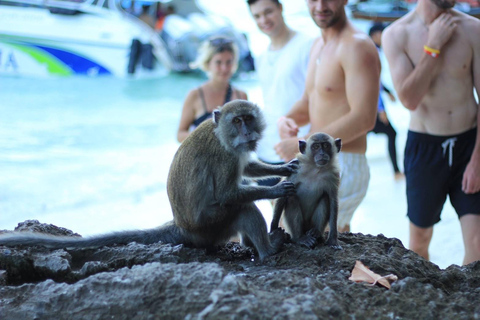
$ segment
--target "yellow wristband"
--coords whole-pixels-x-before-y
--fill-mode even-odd
[[[426,45],[424,45],[424,52],[433,57],[433,58],[437,58],[440,54],[440,50],[431,48]]]

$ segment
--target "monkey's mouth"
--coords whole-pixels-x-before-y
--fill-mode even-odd
[[[323,166],[327,164],[328,164],[329,160],[329,158],[325,157],[321,156],[323,157],[315,157],[314,160],[316,165],[319,166]]]

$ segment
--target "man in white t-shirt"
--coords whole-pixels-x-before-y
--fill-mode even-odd
[[[259,29],[270,38],[270,44],[267,50],[255,59],[255,65],[261,85],[264,102],[263,110],[267,121],[267,127],[257,149],[257,154],[260,160],[273,164],[283,163],[282,159],[276,154],[274,147],[280,140],[277,125],[277,120],[286,114],[295,103],[302,95],[305,89],[305,81],[310,50],[313,42],[313,38],[293,30],[288,27],[284,21],[282,4],[277,0],[247,0],[252,15]],[[274,185],[280,180],[275,178],[261,181],[258,184],[267,185]]]

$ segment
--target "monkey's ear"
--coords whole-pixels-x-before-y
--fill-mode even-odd
[[[338,139],[335,139],[335,145],[337,149],[337,152],[340,152],[342,145],[341,139],[340,138],[336,138]]]
[[[302,154],[305,154],[306,152],[306,148],[307,144],[305,140],[299,140],[299,149]]]
[[[217,109],[213,111],[213,115],[212,119],[215,124],[218,124],[221,116],[221,114],[220,110]]]

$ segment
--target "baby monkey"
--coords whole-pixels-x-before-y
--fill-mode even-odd
[[[341,149],[341,139],[334,139],[326,133],[315,133],[306,140],[299,141],[299,147],[300,153],[296,155],[300,166],[298,171],[285,179],[295,184],[296,194],[280,198],[276,202],[270,231],[277,229],[282,212],[286,231],[290,234],[293,242],[312,248],[324,241],[323,235],[328,221],[330,230],[326,244],[337,249],[341,249],[338,243],[337,223],[338,211],[338,192],[340,180],[340,171],[337,156]]]

